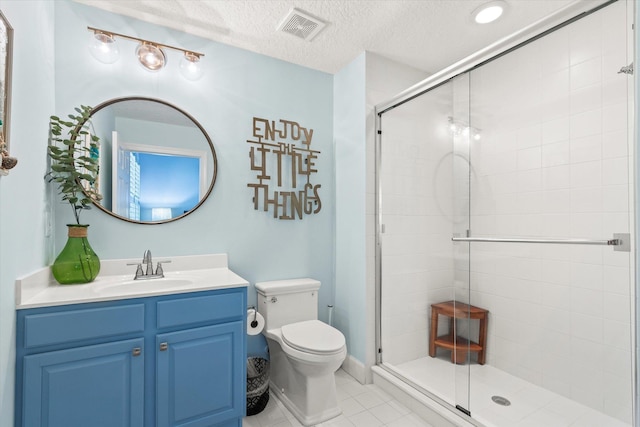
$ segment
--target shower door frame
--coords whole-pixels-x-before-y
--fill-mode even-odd
[[[376,365],[409,386],[437,402],[444,408],[472,424],[482,426],[471,417],[466,415],[454,406],[434,394],[383,365],[381,320],[382,316],[382,248],[381,243],[383,231],[382,214],[382,178],[380,172],[382,168],[382,137],[381,118],[383,114],[432,90],[453,80],[454,78],[501,57],[542,37],[568,25],[617,1],[625,1],[632,4],[634,11],[627,11],[627,20],[634,24],[640,12],[635,1],[621,0],[597,0],[597,2],[574,2],[544,18],[451,65],[384,102],[374,106],[375,144],[375,288],[375,357]],[[638,289],[639,273],[635,267],[639,262],[635,242],[640,231],[636,226],[638,222],[638,212],[635,208],[640,192],[639,178],[635,172],[640,165],[640,150],[636,149],[632,153],[633,168],[630,183],[635,187],[630,205],[634,207],[634,211],[630,212],[630,218],[634,240],[632,261],[635,272],[632,284],[635,302],[632,306],[631,336],[633,389],[632,404],[632,425],[636,426],[640,419],[640,406],[638,392],[639,388],[637,371],[640,354],[637,350],[638,316],[640,305]],[[632,139],[631,143],[635,147],[638,140],[638,127],[634,125],[638,119],[636,111],[632,111],[628,113],[631,125],[628,138]],[[634,93],[627,95],[633,97],[632,110],[637,107],[638,77],[634,76],[633,82]],[[640,48],[634,46],[632,58],[637,59]]]

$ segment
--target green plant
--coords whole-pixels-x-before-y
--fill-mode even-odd
[[[99,169],[98,149],[99,137],[89,131],[91,124],[90,118],[92,107],[82,106],[75,108],[76,114],[67,115],[69,120],[64,120],[56,116],[50,116],[50,143],[48,147],[48,154],[51,160],[50,170],[46,175],[50,182],[56,182],[63,201],[67,201],[72,208],[76,223],[80,224],[79,214],[82,210],[91,208],[92,202],[102,200],[101,196],[95,187]]]

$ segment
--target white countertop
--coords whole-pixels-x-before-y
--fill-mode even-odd
[[[159,262],[170,259],[171,263],[163,264],[165,278],[142,280],[133,280],[136,268],[127,264],[140,262],[141,259],[101,260],[101,272],[93,282],[85,284],[63,285],[58,284],[51,274],[50,267],[45,267],[16,280],[16,308],[20,309],[124,299],[220,289],[248,286],[248,282],[228,268],[226,254],[205,255],[174,257],[158,257]]]

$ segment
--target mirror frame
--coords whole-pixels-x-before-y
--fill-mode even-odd
[[[93,201],[94,206],[113,217],[131,223],[147,225],[152,225],[168,223],[184,218],[193,212],[202,205],[212,192],[216,180],[218,168],[216,152],[211,139],[208,134],[199,122],[188,113],[172,104],[162,100],[155,98],[136,96],[125,97],[110,99],[92,108],[88,121],[99,111],[116,103],[128,101],[145,101],[159,103],[175,110],[181,113],[192,121],[200,130],[208,142],[213,158],[213,173],[210,185],[206,192],[196,205],[191,209],[185,213],[170,219],[158,221],[144,221],[134,220],[117,214],[108,209],[98,202]],[[84,122],[79,126],[83,126]]]
[[[9,134],[11,113],[10,109],[11,105],[12,81],[13,51],[13,45],[14,31],[4,14],[0,10],[0,18],[6,29],[7,40],[6,49],[4,89],[5,96],[3,102],[3,107],[4,117],[0,117],[3,123],[2,130],[2,136],[5,142],[7,151],[10,151],[10,132]]]

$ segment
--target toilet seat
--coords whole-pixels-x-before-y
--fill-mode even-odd
[[[310,320],[284,325],[281,329],[282,338],[285,343],[295,349],[304,352],[319,355],[327,355],[339,353],[344,349],[346,343],[344,335],[336,329],[318,320]]]

